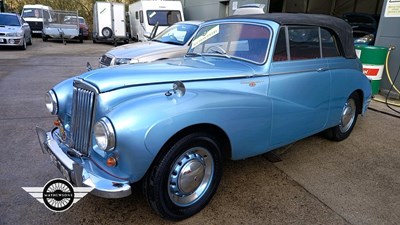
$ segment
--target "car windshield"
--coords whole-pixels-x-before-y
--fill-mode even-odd
[[[165,30],[155,37],[153,40],[154,41],[179,45],[183,45],[187,43],[191,38],[197,29],[199,25],[187,24],[175,24]]]
[[[20,26],[20,23],[16,15],[10,15],[0,14],[0,25],[7,26]]]
[[[169,26],[177,22],[178,22],[182,21],[182,17],[180,11],[172,10],[149,10],[145,12],[147,12],[148,22],[149,25],[154,25],[158,22],[160,26]]]
[[[270,30],[264,26],[251,24],[233,23],[224,23],[226,24],[210,25],[201,28],[193,40],[187,55],[194,55],[192,56],[201,55],[208,55],[237,58],[242,59],[260,64],[264,62],[266,58],[266,54],[268,50],[269,42],[271,34]]]
[[[22,17],[27,18],[43,18],[42,11],[42,9],[23,8],[25,9],[23,9]]]

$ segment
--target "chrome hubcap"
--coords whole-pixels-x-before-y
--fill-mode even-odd
[[[350,98],[346,103],[343,109],[340,123],[339,127],[341,132],[344,133],[348,131],[351,127],[354,121],[356,113],[356,105],[354,99]]]
[[[213,159],[210,153],[206,148],[197,147],[188,150],[179,157],[174,163],[169,176],[168,187],[168,193],[170,198],[176,205],[183,206],[187,206],[192,204],[202,197],[208,188],[212,180],[212,175],[214,171]]]

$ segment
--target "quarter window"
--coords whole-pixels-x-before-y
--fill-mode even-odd
[[[333,35],[327,30],[323,28],[321,28],[321,37],[322,49],[322,53],[323,57],[337,57],[341,55],[339,51],[338,52],[338,47],[335,36]]]
[[[275,50],[273,58],[274,61],[284,61],[288,60],[287,51],[286,36],[285,27],[282,27],[280,30],[277,42],[275,48]]]

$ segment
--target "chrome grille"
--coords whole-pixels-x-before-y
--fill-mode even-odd
[[[71,135],[73,148],[83,154],[87,155],[89,147],[92,128],[92,120],[95,102],[95,94],[93,91],[74,86],[71,119]]]
[[[103,55],[100,60],[100,64],[104,65],[105,66],[110,66],[112,59],[112,58],[106,55]]]
[[[43,23],[41,22],[32,22],[30,21],[26,23],[30,24],[29,25],[31,30],[36,30],[34,31],[39,30],[41,31],[43,28]]]

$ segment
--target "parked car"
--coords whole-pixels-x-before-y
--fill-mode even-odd
[[[153,39],[149,41],[132,43],[113,48],[102,56],[99,60],[99,67],[104,67],[118,65],[138,63],[149,62],[157,60],[170,58],[183,56],[187,52],[190,43],[201,22],[202,21],[187,21],[183,22],[179,22],[169,27],[158,35]]]
[[[236,9],[233,13],[233,15],[239,15],[256,14],[264,14],[265,12],[264,13],[265,4],[245,4]]]
[[[81,36],[82,34],[83,39],[88,40],[89,36],[89,29],[84,18],[80,16],[78,16],[79,29]],[[64,18],[64,23],[75,24],[76,16],[66,16],[68,17]]]
[[[353,34],[354,42],[355,44],[374,45],[375,39],[377,32],[379,21],[379,16],[375,16],[370,14],[362,13],[347,13],[343,15],[343,19],[351,25],[353,29]]]
[[[18,14],[12,13],[0,13],[0,46],[15,46],[22,50],[26,50],[27,46],[32,44],[31,30],[30,29],[29,24],[24,21]]]
[[[237,160],[259,155],[317,133],[324,132],[329,139],[339,141],[346,139],[353,130],[359,114],[365,114],[371,98],[370,82],[362,72],[362,66],[355,53],[351,27],[341,19],[323,15],[301,14],[262,14],[230,17],[208,21],[201,25],[185,57],[140,64],[112,67],[90,71],[62,82],[46,93],[46,106],[49,112],[55,116],[55,128],[47,132],[37,127],[37,132],[43,151],[50,154],[64,175],[78,186],[89,186],[94,188],[92,194],[108,198],[120,198],[131,194],[132,183],[142,181],[147,200],[158,215],[171,220],[180,220],[193,215],[206,206],[216,191],[222,175],[222,166],[225,159]]]

